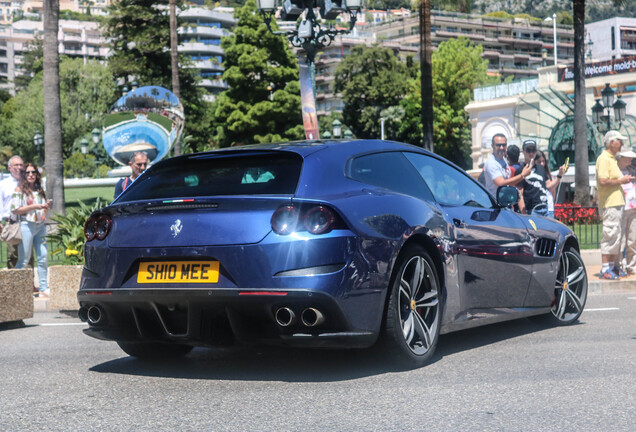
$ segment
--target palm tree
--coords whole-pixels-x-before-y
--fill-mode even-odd
[[[585,64],[585,44],[584,37],[585,31],[584,27],[585,15],[585,0],[573,0],[574,33],[574,93],[575,97],[574,106],[574,128],[575,150],[575,192],[574,201],[582,206],[588,206],[590,203],[590,192],[588,167],[589,163],[587,135],[586,96],[584,70]]]
[[[177,28],[176,5],[176,0],[169,0],[170,20],[170,33],[171,55],[172,90],[178,99],[181,99],[180,92],[179,74],[178,65],[178,39]],[[180,141],[178,138],[174,144],[174,153],[176,157],[181,154],[181,146]]]
[[[62,128],[60,90],[58,40],[59,6],[59,0],[44,0],[43,5],[44,36],[43,49],[44,124],[45,152],[46,186],[48,197],[53,200],[52,207],[53,212],[62,214],[65,212],[63,178]]]
[[[574,201],[582,206],[590,206],[590,194],[588,164],[589,166],[587,133],[587,123],[585,93],[584,57],[585,55],[585,30],[584,26],[585,20],[585,0],[573,0],[574,36],[574,88],[575,100],[574,123],[575,155],[575,190]],[[628,4],[630,0],[613,0],[614,5],[618,7],[624,7]]]
[[[420,0],[419,5],[420,54],[421,80],[421,108],[423,139],[423,147],[428,150],[433,151],[433,97],[432,74],[432,50],[431,31],[430,0]]]

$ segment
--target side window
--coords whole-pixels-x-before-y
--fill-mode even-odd
[[[349,176],[355,180],[372,185],[386,188],[404,194],[414,196],[421,199],[431,201],[433,198],[431,193],[414,167],[401,152],[386,152],[361,156],[352,160],[349,170]]]
[[[433,157],[421,154],[413,153],[405,153],[406,158],[410,161],[425,181],[437,202],[444,205],[457,206],[470,206],[486,208],[492,208],[493,204],[487,192],[463,173],[450,165]]]

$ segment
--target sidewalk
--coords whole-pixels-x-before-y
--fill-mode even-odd
[[[588,294],[599,294],[619,292],[632,292],[636,294],[636,275],[632,275],[618,280],[604,280],[599,277],[601,266],[601,257],[600,250],[597,249],[593,250],[583,250],[581,255],[586,267],[588,279]],[[49,308],[50,301],[48,298],[39,298],[34,298],[34,311],[42,311],[53,310]]]
[[[616,280],[604,280],[600,278],[600,271],[602,266],[601,261],[601,254],[600,249],[595,249],[591,250],[585,250],[581,251],[581,256],[585,264],[588,278],[588,294],[600,294],[612,292],[632,292],[636,293],[636,275],[632,275]]]

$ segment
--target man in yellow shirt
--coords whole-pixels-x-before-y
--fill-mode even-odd
[[[623,175],[619,168],[615,156],[621,149],[623,142],[626,138],[617,131],[608,131],[604,137],[605,149],[596,161],[596,173],[598,197],[598,205],[603,221],[603,233],[601,243],[602,264],[601,279],[618,279],[626,274],[621,272],[615,264],[618,255],[620,251],[620,242],[621,236],[620,229],[625,204],[623,190],[621,185],[634,181],[636,177],[629,175]]]

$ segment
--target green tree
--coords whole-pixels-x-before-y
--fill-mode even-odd
[[[168,0],[123,0],[110,3],[109,15],[104,21],[103,27],[104,35],[109,41],[109,46],[113,55],[109,57],[109,67],[116,79],[125,80],[133,78],[141,85],[157,85],[168,89],[172,88],[171,50],[165,48],[170,47],[170,18]],[[178,55],[180,100],[183,105],[186,119],[183,137],[190,137],[190,145],[195,149],[202,149],[209,145],[211,132],[208,118],[204,117],[209,114],[209,103],[204,100],[205,90],[197,86],[198,70],[189,66],[192,64],[187,56],[182,54]],[[184,1],[176,0],[176,8],[183,8]],[[177,19],[177,24],[181,25],[181,21]]]
[[[407,84],[407,92],[404,98],[400,101],[400,105],[403,109],[404,115],[397,132],[396,140],[419,146],[421,146],[423,141],[423,134],[421,114],[422,110],[421,82],[419,75],[414,78],[409,80]]]
[[[229,89],[219,95],[214,116],[217,127],[216,140],[221,147],[258,142],[272,142],[288,139],[300,139],[304,136],[302,124],[298,64],[284,38],[270,33],[264,24],[262,16],[256,12],[256,0],[247,0],[246,5],[234,13],[238,21],[233,34],[222,39],[222,46],[225,51],[225,71],[222,78],[229,84]]]
[[[43,42],[37,35],[33,42],[29,43],[27,52],[23,56],[20,69],[23,72],[15,77],[14,82],[17,89],[26,88],[35,75],[43,70]]]
[[[362,138],[380,138],[380,120],[382,110],[399,105],[402,98],[406,93],[410,72],[406,65],[400,61],[390,48],[376,46],[371,47],[361,46],[354,47],[350,53],[339,65],[335,74],[335,91],[341,93],[344,101],[343,115],[344,121],[351,129],[355,136]]]
[[[465,37],[458,37],[441,43],[433,56],[433,89],[434,111],[434,132],[435,152],[464,168],[469,167],[470,143],[470,127],[468,121],[468,115],[463,108],[472,100],[472,93],[475,87],[493,81],[487,75],[487,66],[488,62],[481,57],[483,49],[480,44],[476,46]]]
[[[79,151],[78,141],[89,134],[94,127],[101,128],[103,117],[115,99],[116,87],[111,73],[108,68],[95,61],[89,61],[85,66],[81,59],[62,58],[59,68],[60,94],[62,110],[62,153],[65,158],[70,156],[74,150]],[[33,79],[28,87],[20,91],[3,106],[0,112],[0,146],[10,146],[26,160],[35,160],[36,150],[33,145],[33,137],[36,130],[43,131],[43,75],[41,71]]]
[[[81,153],[74,153],[65,160],[64,173],[65,178],[74,178],[95,177],[96,170],[95,159],[92,155],[85,155]]]

